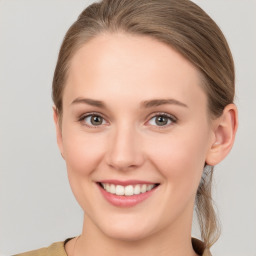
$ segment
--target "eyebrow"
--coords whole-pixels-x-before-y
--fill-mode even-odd
[[[71,104],[78,104],[82,103],[97,107],[102,108],[106,108],[106,106],[102,101],[86,98],[79,98],[81,97],[77,98],[74,100],[73,100]]]
[[[162,105],[171,104],[172,104],[188,108],[188,106],[186,104],[174,99],[154,99],[150,100],[142,102],[142,107],[148,108]]]
[[[149,108],[158,106],[162,105],[171,104],[180,106],[189,108],[188,107],[187,105],[177,100],[173,99],[153,99],[151,100],[144,101],[141,103],[141,107],[144,108]],[[105,104],[101,101],[87,98],[80,98],[80,97],[73,100],[71,104],[86,104],[97,107],[106,109],[107,108]]]

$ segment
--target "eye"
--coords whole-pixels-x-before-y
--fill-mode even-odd
[[[84,116],[79,119],[79,121],[80,121],[84,124],[88,126],[98,126],[106,124],[106,120],[101,116],[97,114],[91,114]]]
[[[171,124],[171,123],[175,123],[176,121],[176,119],[170,115],[166,114],[159,114],[157,115],[156,115],[150,119],[148,123],[153,126],[167,126]]]

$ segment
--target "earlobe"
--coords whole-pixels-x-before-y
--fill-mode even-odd
[[[65,159],[64,157],[63,150],[62,135],[62,131],[61,129],[59,115],[57,110],[55,106],[53,106],[53,117],[55,125],[56,133],[57,143],[61,154],[64,159]]]
[[[206,163],[213,166],[217,164],[223,160],[225,158],[232,148],[234,141],[238,125],[238,118],[237,109],[235,105],[233,104],[228,104],[224,109],[222,114],[219,118],[214,121],[214,139],[208,152],[206,159]]]

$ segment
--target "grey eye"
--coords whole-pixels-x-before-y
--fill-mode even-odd
[[[106,123],[106,121],[101,116],[97,115],[89,115],[84,118],[84,122],[91,126],[98,126]]]
[[[165,126],[171,123],[172,121],[170,117],[163,115],[157,115],[150,119],[149,124],[155,126],[155,125],[158,126]]]

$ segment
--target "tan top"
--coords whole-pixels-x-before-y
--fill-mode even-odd
[[[31,251],[19,254],[13,255],[14,256],[67,256],[67,254],[64,247],[67,242],[73,238],[69,238],[64,241],[54,243],[48,247],[43,248],[36,250]],[[201,256],[212,256],[209,250],[207,249],[205,249],[203,242],[195,238],[192,238],[192,242],[193,248],[196,253]]]

